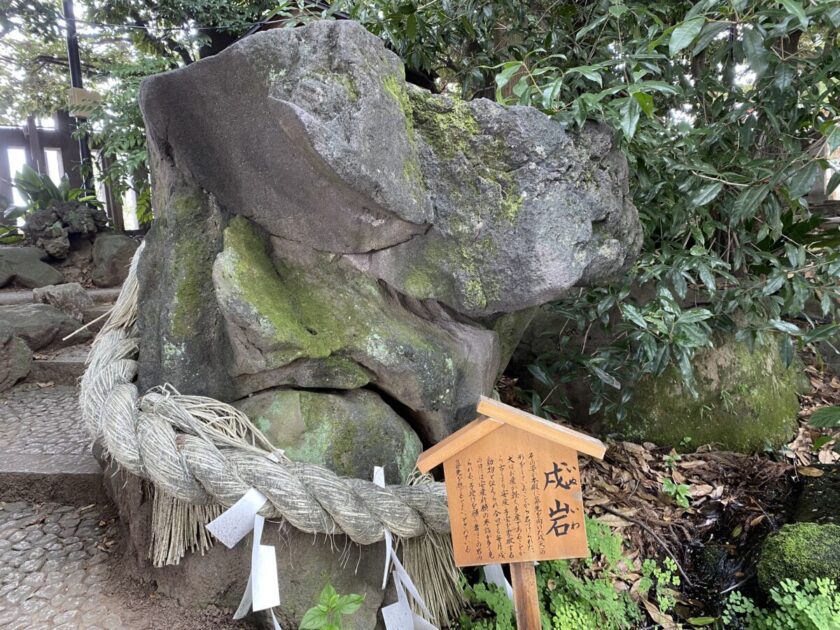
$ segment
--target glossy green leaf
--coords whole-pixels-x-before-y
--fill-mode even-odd
[[[695,17],[678,25],[673,31],[669,43],[669,53],[672,57],[690,45],[699,34],[705,22],[705,18],[701,17]]]

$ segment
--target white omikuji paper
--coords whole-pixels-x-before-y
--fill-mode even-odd
[[[279,590],[275,547],[260,544],[264,523],[264,517],[257,515],[254,522],[254,542],[252,552],[251,578],[252,582],[252,608],[255,612],[271,608],[280,604]]]
[[[389,571],[391,558],[393,551],[393,538],[391,532],[386,529],[384,532],[384,538],[386,547],[385,558],[385,563],[382,587],[384,589],[386,588]],[[380,466],[375,466],[373,474],[373,483],[381,487],[385,488],[385,483],[384,468]]]
[[[398,601],[382,609],[383,620],[385,624],[386,630],[438,630],[435,626],[423,618],[412,611],[406,596],[402,581],[398,572],[395,570],[394,577],[395,589],[397,593]]]
[[[258,512],[267,501],[266,497],[254,488],[250,488],[237,502],[215,519],[206,525],[207,529],[221,542],[230,549],[240,542],[255,526],[255,518]]]
[[[267,497],[252,487],[236,503],[206,526],[209,531],[228,548],[232,548],[253,530],[253,539],[251,559],[251,569],[243,597],[233,619],[239,619],[245,616],[249,610],[260,611],[280,605],[278,577],[275,547],[262,545],[261,540],[265,519],[257,513],[267,501]],[[282,630],[272,611],[271,615],[275,630]]]
[[[438,630],[435,626],[422,617],[412,611],[405,592],[406,588],[427,616],[432,617],[426,605],[393,549],[392,536],[389,531],[385,530],[386,553],[385,568],[385,574],[383,580],[383,590],[386,585],[390,564],[393,563],[393,578],[398,601],[395,603],[385,607],[381,610],[386,630]],[[384,469],[378,466],[374,468],[373,482],[380,487],[385,487]]]

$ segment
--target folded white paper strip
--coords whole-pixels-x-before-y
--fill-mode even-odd
[[[251,569],[246,587],[238,609],[234,615],[234,619],[242,619],[252,608],[255,612],[272,608],[280,603],[275,547],[260,544],[264,525],[264,518],[257,513],[267,501],[267,497],[252,487],[236,503],[205,527],[228,548],[232,548],[253,529],[253,538],[251,560]],[[272,610],[271,615],[275,630],[282,630]]]
[[[385,530],[386,553],[385,558],[385,570],[383,578],[383,590],[386,585],[390,566],[393,565],[393,578],[398,601],[382,609],[383,619],[387,630],[438,630],[435,626],[419,615],[413,612],[405,592],[407,590],[418,605],[428,617],[432,616],[425,603],[400,561],[393,548],[393,537],[389,531]],[[385,486],[384,468],[378,466],[374,468],[373,482],[381,487]]]

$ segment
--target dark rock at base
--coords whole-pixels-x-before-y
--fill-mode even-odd
[[[66,315],[53,306],[46,304],[24,304],[22,305],[0,306],[0,330],[9,331],[24,341],[31,350],[35,351],[47,348],[56,348],[81,343],[91,338],[91,333],[87,330],[81,331],[72,338],[64,341],[63,337],[77,330],[80,325],[78,321]]]
[[[43,261],[48,257],[43,250],[36,247],[0,247],[0,288],[12,282],[22,287],[33,288],[59,284],[64,281],[62,273]]]
[[[803,583],[806,579],[829,578],[840,584],[840,526],[832,524],[802,523],[785,524],[778,532],[768,537],[761,549],[757,569],[759,585],[766,592],[784,579],[791,579]]]
[[[32,360],[32,351],[22,339],[12,334],[10,330],[0,327],[0,393],[9,389],[28,374],[31,368]]]
[[[810,522],[822,524],[834,524],[840,526],[840,468],[836,465],[824,465],[816,464],[811,466],[823,472],[820,477],[803,477],[803,487],[795,508],[793,520],[797,522]]]
[[[112,287],[120,285],[126,278],[132,257],[139,245],[137,241],[127,236],[119,234],[99,234],[94,242],[93,251],[93,260],[92,279],[93,283],[100,287]]]
[[[94,306],[93,300],[84,288],[79,283],[66,283],[59,285],[51,285],[33,290],[33,298],[36,303],[49,304],[55,307],[63,313],[80,322],[84,319],[85,312]]]

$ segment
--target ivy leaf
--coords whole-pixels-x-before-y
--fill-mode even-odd
[[[690,205],[694,207],[699,207],[708,204],[716,198],[723,188],[723,184],[720,182],[714,182],[703,186],[692,194],[689,200]]]
[[[786,335],[781,338],[779,345],[780,354],[784,367],[790,367],[794,358],[794,351],[793,344],[791,340],[791,337]]]
[[[707,48],[711,42],[715,40],[720,34],[726,31],[731,27],[727,22],[709,22],[703,26],[696,43],[692,51],[692,56],[695,56]]]
[[[542,366],[537,364],[529,364],[527,368],[531,375],[544,385],[551,387],[555,384]]]
[[[596,82],[599,86],[603,86],[603,80],[596,66],[586,65],[588,66],[579,66],[569,69],[568,72],[580,74],[591,81]]]
[[[840,172],[835,172],[830,178],[826,188],[826,195],[830,195],[840,184]]]
[[[809,423],[812,427],[822,428],[835,428],[840,427],[840,406],[832,406],[819,408],[810,416]]]
[[[778,274],[771,279],[764,287],[762,290],[762,294],[766,296],[774,293],[783,286],[786,279],[786,276],[783,274]]]
[[[648,118],[652,118],[654,113],[654,104],[653,97],[649,94],[642,92],[635,92],[631,95],[639,104],[642,110]]]
[[[647,329],[648,325],[645,319],[635,306],[631,304],[624,304],[621,308],[623,316],[631,321],[639,327],[643,329]]]
[[[736,199],[734,205],[733,219],[739,221],[752,216],[769,193],[769,187],[766,183],[762,185],[745,188]]]
[[[800,328],[794,324],[783,320],[775,319],[769,320],[769,322],[773,328],[778,330],[787,334],[798,336],[802,334],[802,332]]]
[[[677,26],[673,31],[669,43],[669,53],[672,57],[685,48],[690,45],[700,32],[705,22],[705,17],[697,17],[686,21]]]
[[[790,88],[796,75],[796,70],[793,64],[779,64],[776,69],[775,74],[775,85],[781,90],[786,90]]]
[[[833,153],[840,145],[840,124],[834,123],[825,134],[828,147],[830,153]]]
[[[591,364],[590,368],[601,381],[610,386],[616,389],[621,389],[621,383],[617,379],[606,372],[602,369]]]

